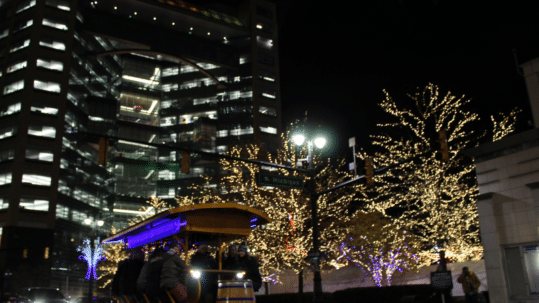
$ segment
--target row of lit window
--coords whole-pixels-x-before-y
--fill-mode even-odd
[[[46,59],[38,58],[36,62],[36,66],[51,70],[58,71],[63,71],[63,62],[51,59]],[[26,60],[24,61],[18,61],[7,67],[6,72],[8,73],[12,73],[25,68],[28,66],[28,62]]]
[[[52,162],[54,157],[52,150],[43,149],[41,148],[27,147],[26,152],[25,158],[31,160],[35,160],[48,162]],[[4,149],[4,150],[0,151],[0,162],[6,161],[13,160],[15,153],[15,148]]]
[[[47,138],[56,138],[56,128],[52,126],[49,126],[37,124],[33,124],[29,124],[28,133],[30,135]],[[11,126],[6,126],[0,129],[0,139],[7,138],[13,136],[17,133],[17,128],[16,124]]]
[[[41,198],[22,196],[19,202],[19,207],[23,209],[38,211],[43,211],[47,212],[49,209],[49,202],[50,201],[45,198]],[[1,198],[0,199],[0,209],[8,209],[9,207],[9,202],[8,197],[3,197]]]
[[[98,195],[90,193],[86,190],[82,189],[77,186],[73,190],[69,187],[67,182],[65,180],[59,179],[58,191],[61,193],[71,197],[86,204],[96,207],[101,207],[101,200]]]
[[[87,219],[91,219],[90,223],[94,221],[94,216],[89,215],[85,212],[72,209],[70,207],[59,204],[57,204],[56,211],[56,218],[67,219],[65,220],[73,221],[80,224],[86,224]]]
[[[55,93],[60,93],[61,91],[61,87],[59,83],[50,81],[34,80],[34,86],[33,84],[34,89],[50,92]],[[24,89],[24,80],[20,80],[9,84],[4,87],[3,94],[6,95],[19,91]]]
[[[27,174],[23,174],[22,177],[22,183],[30,184],[33,185],[46,186],[50,186],[51,184],[51,177],[46,175],[29,173]],[[13,183],[12,177],[12,173],[10,172],[3,172],[5,173],[0,173],[0,185],[4,185]]]
[[[62,10],[66,11],[70,11],[70,1],[66,0],[46,0],[45,2],[46,6],[53,7]],[[16,12],[17,13],[19,13],[29,9],[35,6],[36,4],[36,0],[23,0],[25,1],[20,1],[17,7]]]

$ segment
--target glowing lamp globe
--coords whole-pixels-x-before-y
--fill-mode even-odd
[[[304,135],[298,134],[292,137],[293,140],[296,145],[302,145],[304,143],[305,139]]]
[[[314,142],[315,146],[319,148],[323,148],[324,147],[326,143],[326,139],[321,137],[319,137],[314,140]]]

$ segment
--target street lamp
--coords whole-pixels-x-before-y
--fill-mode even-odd
[[[311,180],[309,188],[312,214],[313,238],[313,251],[308,255],[314,257],[314,276],[313,280],[314,286],[314,302],[322,302],[322,288],[319,259],[320,255],[319,242],[319,231],[317,209],[317,200],[318,198],[315,189],[315,173],[313,157],[313,145],[320,149],[324,147],[326,143],[326,139],[322,137],[317,137],[313,140],[307,140],[308,155],[307,160],[309,164],[309,173]],[[296,145],[302,145],[306,140],[305,136],[301,134],[298,134],[291,137]]]

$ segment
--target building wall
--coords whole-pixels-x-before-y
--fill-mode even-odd
[[[478,201],[478,207],[481,239],[484,247],[484,257],[490,298],[491,302],[539,302],[539,288],[536,280],[539,269],[536,264],[532,264],[528,261],[539,257],[539,235],[538,231],[539,205],[539,192],[536,187],[539,177],[539,147],[522,148],[527,145],[518,144],[497,152],[499,155],[487,157],[487,161],[476,156],[476,171],[480,194]]]

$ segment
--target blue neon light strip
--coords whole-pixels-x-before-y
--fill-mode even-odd
[[[165,238],[171,236],[180,232],[182,226],[185,226],[187,223],[184,216],[179,217],[171,220],[162,224],[161,220],[154,225],[158,225],[140,233],[136,235],[130,236],[127,237],[127,245],[129,249],[141,246],[145,244]]]

